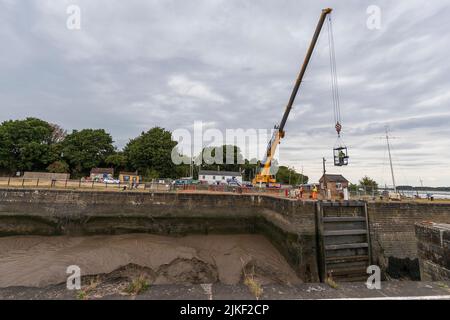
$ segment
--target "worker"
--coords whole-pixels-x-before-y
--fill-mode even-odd
[[[301,199],[302,199],[304,190],[303,187],[304,186],[300,186],[299,190],[298,191],[298,198]]]
[[[312,198],[313,200],[317,199],[317,194],[318,190],[316,185],[315,184],[312,190]]]
[[[338,155],[339,159],[339,163],[342,164],[344,163],[345,155],[345,153],[341,150],[340,150]]]

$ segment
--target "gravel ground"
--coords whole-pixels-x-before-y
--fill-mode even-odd
[[[226,285],[218,283],[210,285],[210,294],[207,285],[152,285],[138,294],[126,292],[130,283],[129,279],[124,278],[108,279],[99,283],[93,288],[89,288],[89,283],[85,279],[81,291],[73,291],[67,290],[65,284],[53,285],[42,288],[24,287],[16,287],[0,288],[0,299],[108,299],[131,299],[166,300],[207,300],[211,298],[215,300],[256,300],[254,296],[246,285],[242,284],[234,285]],[[424,299],[450,299],[450,281],[442,282],[396,281],[383,282],[380,290],[368,290],[364,283],[340,283],[337,288],[332,288],[326,284],[320,283],[307,283],[290,286],[282,285],[263,285],[261,299],[282,300],[291,299],[361,299],[370,298],[415,299],[419,298]],[[86,292],[82,296],[80,292]]]

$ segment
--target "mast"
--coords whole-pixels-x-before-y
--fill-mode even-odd
[[[393,167],[391,153],[389,141],[388,128],[386,128],[386,137],[388,152],[390,164],[391,173],[394,190],[395,193],[397,193],[397,190],[395,180]]]

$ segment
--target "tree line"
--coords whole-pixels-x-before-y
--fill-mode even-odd
[[[36,118],[30,117],[22,120],[12,120],[4,121],[0,126],[0,173],[11,175],[19,171],[45,171],[55,173],[70,173],[72,178],[78,178],[89,175],[91,169],[97,167],[109,167],[114,168],[115,172],[124,171],[137,171],[147,180],[155,178],[179,178],[189,175],[190,164],[175,165],[171,160],[172,149],[178,144],[173,139],[170,131],[160,127],[154,127],[134,138],[129,140],[123,149],[119,150],[115,147],[112,136],[103,129],[91,129],[73,130],[70,134],[58,125]],[[208,170],[235,171],[241,170],[244,180],[251,180],[259,169],[259,163],[245,159],[240,165],[237,160],[232,164],[207,164],[203,162],[199,166],[195,166],[194,178],[197,178],[199,169]],[[291,184],[307,183],[308,177],[300,174],[293,169],[280,165],[277,175],[277,180],[282,183],[293,183]],[[235,159],[242,159],[241,151],[237,146],[233,146]],[[225,160],[227,147],[223,146]]]

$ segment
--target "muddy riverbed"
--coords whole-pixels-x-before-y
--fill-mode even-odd
[[[16,236],[0,238],[0,288],[21,286],[30,287],[42,287],[65,282],[68,276],[66,272],[68,266],[75,265],[80,267],[82,276],[128,274],[133,277],[144,274],[151,284],[186,284],[219,283],[230,285],[242,283],[245,276],[254,276],[261,284],[297,284],[301,282],[284,258],[264,236],[258,235],[194,235],[182,237],[173,237],[142,234],[127,234],[129,235],[72,237],[66,236],[45,237],[41,236]]]

